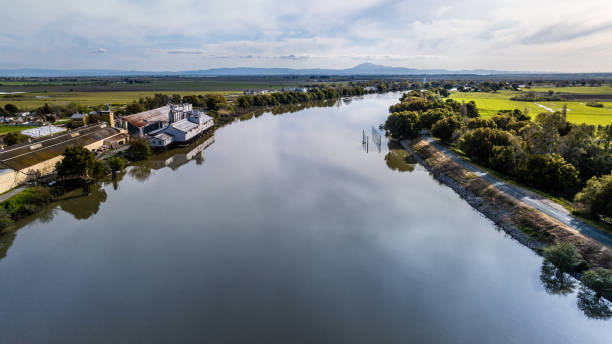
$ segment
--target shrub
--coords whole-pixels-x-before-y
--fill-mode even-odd
[[[34,213],[36,211],[41,207],[51,202],[53,198],[48,188],[42,187],[34,187],[23,191],[8,199],[0,204],[13,220],[15,220]]]
[[[455,132],[463,127],[463,123],[462,119],[456,116],[451,116],[438,121],[432,127],[432,136],[439,138],[446,143],[450,143],[452,139]]]
[[[572,244],[568,242],[563,242],[544,248],[543,252],[543,256],[557,267],[560,271],[565,272],[573,272],[578,270],[582,263],[582,258],[576,247]]]
[[[605,106],[601,103],[593,102],[587,102],[586,105],[592,107],[602,108]]]
[[[612,173],[601,177],[593,177],[587,181],[586,185],[583,190],[576,195],[575,201],[583,203],[586,209],[592,216],[597,217],[601,215],[612,219]]]
[[[390,132],[391,136],[397,139],[403,139],[413,137],[417,135],[420,128],[419,117],[418,113],[411,111],[405,111],[403,112],[396,112],[389,115],[385,123],[385,129]]]
[[[516,170],[516,175],[522,182],[546,192],[559,195],[567,195],[573,192],[579,183],[578,172],[574,166],[566,161],[558,154],[537,154],[530,155],[520,163]]]
[[[8,146],[9,146],[25,142],[27,142],[29,138],[28,136],[24,135],[19,132],[8,132],[4,137],[4,143]]]

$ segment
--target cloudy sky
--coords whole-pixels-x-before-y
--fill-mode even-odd
[[[473,69],[478,68],[529,71],[612,72],[612,0],[511,0],[466,1],[428,0],[415,1],[371,0],[310,0],[306,1],[242,0],[201,1],[191,0],[37,0],[2,1],[0,16],[0,69],[25,68],[167,70],[184,70],[242,66],[312,68],[347,68],[363,62],[418,68]]]

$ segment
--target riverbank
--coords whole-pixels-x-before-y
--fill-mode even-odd
[[[401,142],[403,147],[414,155],[416,159],[441,182],[450,187],[469,203],[474,208],[490,219],[513,238],[519,242],[539,253],[544,246],[560,242],[569,241],[577,247],[588,264],[592,267],[612,268],[612,250],[607,246],[585,236],[580,232],[533,208],[494,187],[482,178],[470,172],[422,138],[411,141],[405,140]]]

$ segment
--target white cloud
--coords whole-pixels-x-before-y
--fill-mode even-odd
[[[4,68],[37,67],[141,69],[154,70],[179,70],[231,66],[297,67],[348,67],[366,61],[405,67],[458,69],[487,68],[514,70],[584,71],[612,71],[612,2],[608,0],[537,0],[461,1],[436,0],[424,1],[363,0],[343,1],[313,0],[306,2],[264,0],[255,2],[242,0],[216,1],[179,0],[171,1],[122,1],[58,0],[51,2],[23,0],[2,8],[0,19],[6,29],[0,35],[1,54],[0,63]],[[105,57],[100,58],[84,55],[91,50]],[[20,18],[29,18],[27,25],[22,25]]]

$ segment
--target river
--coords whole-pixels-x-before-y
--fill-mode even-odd
[[[580,307],[579,286],[563,288],[543,284],[542,258],[506,235],[452,191],[440,183],[383,137],[380,151],[371,140],[367,152],[361,141],[364,129],[367,135],[386,118],[388,107],[398,101],[399,93],[388,93],[277,115],[267,113],[225,126],[188,148],[170,151],[128,169],[118,182],[100,184],[88,198],[73,196],[20,223],[21,227],[13,237],[3,239],[6,253],[0,261],[0,342],[5,343],[158,343],[408,343],[605,343],[612,339],[612,321],[597,319]]]

